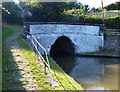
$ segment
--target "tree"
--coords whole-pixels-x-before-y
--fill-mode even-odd
[[[83,8],[83,14],[85,15],[87,13],[89,9],[88,5],[84,5]]]
[[[105,7],[107,10],[120,10],[120,2],[118,2],[110,4]]]
[[[96,12],[96,8],[94,6],[90,11],[92,12]]]
[[[9,11],[11,13],[9,14],[3,10],[2,11],[2,17],[3,21],[6,21],[10,23],[14,23],[21,24],[23,20],[23,16],[17,5],[13,2],[2,2],[3,7]]]
[[[102,7],[100,7],[95,10],[98,12],[102,12]]]
[[[63,21],[62,18],[63,20],[62,16],[63,18],[63,11],[66,10],[75,9],[80,8],[81,3],[80,5],[80,3],[70,2],[31,2],[23,4],[28,7],[30,8],[26,8],[32,12],[32,17],[30,18],[26,17],[26,21],[29,21],[27,20],[32,21],[47,22],[59,22]]]

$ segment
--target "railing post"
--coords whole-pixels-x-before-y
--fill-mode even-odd
[[[37,57],[36,57],[38,61],[40,61],[39,58],[38,52],[36,50]],[[39,51],[38,44],[39,43],[35,44],[38,46],[36,46]]]
[[[45,68],[44,66],[45,72],[46,75],[47,73],[47,67],[44,61]],[[44,50],[44,59],[46,62],[46,55]]]
[[[47,54],[45,48],[38,42],[38,40],[34,37],[34,35],[31,34],[32,33],[26,32],[27,34],[31,35],[32,38],[30,39],[32,43],[33,46],[33,49],[35,53],[35,55],[38,61],[40,60],[40,56],[39,55],[42,55],[39,53],[39,48],[42,48],[44,52],[44,58],[41,56],[41,58],[44,61],[44,70],[46,75],[49,71],[50,69],[49,61],[48,60]],[[32,40],[31,39],[32,39]]]
[[[44,71],[46,75],[47,73],[47,67],[44,61]]]

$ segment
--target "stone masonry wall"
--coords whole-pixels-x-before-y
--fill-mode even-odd
[[[112,35],[107,35],[105,41],[105,50],[119,50],[120,52],[120,36]]]
[[[51,47],[58,38],[62,36],[66,36],[67,37],[73,42],[75,50],[75,54],[78,54],[82,52],[92,52],[99,51],[101,47],[104,47],[104,41],[103,32],[101,30],[100,26],[92,25],[80,25],[76,24],[78,25],[66,24],[39,24],[35,25],[37,24],[33,24],[29,26],[30,32],[32,34],[38,39],[42,46],[46,49],[47,53],[48,54],[49,54]],[[40,50],[41,54],[43,54],[43,50]],[[64,45],[64,42],[63,43]]]

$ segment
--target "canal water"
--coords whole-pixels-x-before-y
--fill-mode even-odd
[[[67,74],[74,78],[74,80],[80,84],[87,90],[118,90],[118,76],[119,78],[118,74],[118,71],[120,71],[120,68],[117,67],[120,67],[120,59],[118,58],[109,58],[93,57],[84,57],[69,55],[63,55],[61,56],[52,56],[52,57],[59,65]]]

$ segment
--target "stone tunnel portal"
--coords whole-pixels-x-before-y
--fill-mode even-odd
[[[65,55],[70,54],[74,54],[75,52],[74,44],[73,43],[69,38],[65,36],[62,36],[58,38],[51,47],[50,54],[50,56]]]

